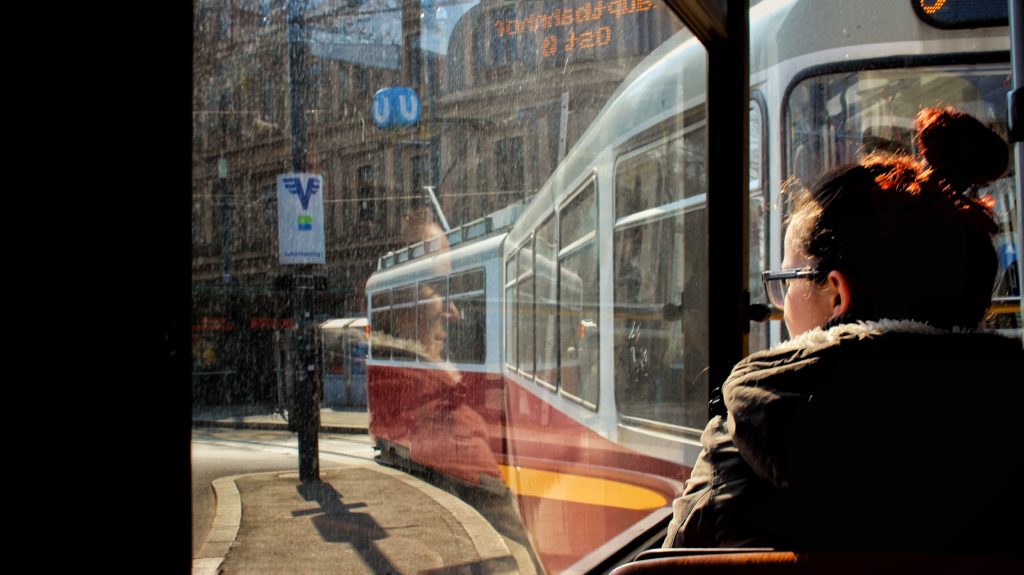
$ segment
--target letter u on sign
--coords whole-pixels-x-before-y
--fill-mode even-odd
[[[389,128],[415,125],[420,119],[422,110],[420,102],[416,94],[410,87],[391,87],[379,90],[375,94],[372,111],[372,116],[376,125],[382,128]]]

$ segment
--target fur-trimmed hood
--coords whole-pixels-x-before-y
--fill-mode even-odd
[[[902,320],[885,319],[877,321],[863,321],[842,324],[826,329],[820,327],[809,330],[798,336],[780,343],[773,349],[782,350],[805,348],[836,342],[843,338],[852,337],[856,338],[873,337],[888,332],[914,333],[936,335],[945,333],[944,331],[928,324],[911,320]]]

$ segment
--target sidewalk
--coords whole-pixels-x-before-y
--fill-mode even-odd
[[[473,507],[447,492],[403,472],[372,463],[321,468],[319,483],[303,484],[294,470],[224,477],[213,482],[217,503],[212,528],[205,542],[193,557],[193,575],[264,573],[401,574],[419,573],[436,575],[530,573],[535,571],[527,552],[513,544],[514,554],[505,540]],[[258,429],[286,429],[287,424],[280,416],[254,413],[193,413],[193,427],[213,426]],[[322,411],[322,430],[327,433],[365,433],[367,422],[366,412]]]

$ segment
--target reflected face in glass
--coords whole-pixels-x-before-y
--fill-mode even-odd
[[[421,285],[420,294],[420,301],[427,301],[422,310],[425,315],[420,323],[419,338],[421,344],[428,359],[435,361],[442,361],[445,357],[444,352],[448,337],[448,321],[457,321],[461,318],[458,310],[453,302],[434,292],[429,286]]]
[[[797,336],[811,329],[822,326],[831,318],[833,311],[833,299],[829,293],[809,278],[797,278],[783,281],[789,282],[784,305],[784,319],[791,336]],[[791,238],[791,231],[787,230],[784,246],[784,257],[781,269],[812,269],[815,264]]]
[[[418,338],[427,359],[437,362],[446,360],[445,347],[448,337],[448,320],[458,321],[459,314],[454,304],[447,297],[447,284],[442,282],[438,287],[429,283],[420,284],[419,290],[420,314],[418,329]],[[429,223],[422,228],[422,238],[428,242],[441,242],[436,248],[437,256],[431,266],[431,276],[438,278],[443,278],[451,274],[452,268],[449,243],[444,231],[437,224]]]

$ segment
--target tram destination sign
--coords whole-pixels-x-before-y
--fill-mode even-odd
[[[1008,24],[1008,12],[1009,6],[1007,0],[911,0],[912,5],[920,18],[929,24],[941,28],[967,28],[989,26],[1004,26]]]
[[[325,264],[324,216],[323,201],[323,179],[321,175],[305,173],[290,173],[277,176],[278,222],[280,263],[284,265],[293,264]]]
[[[625,33],[637,34],[635,22],[620,28],[620,22],[650,13],[655,7],[653,0],[590,0],[581,2],[566,2],[558,8],[548,8],[515,17],[499,17],[493,21],[497,45],[502,46],[502,39],[525,35],[534,35],[542,58],[546,59],[575,52],[595,50],[614,44],[616,34]]]

